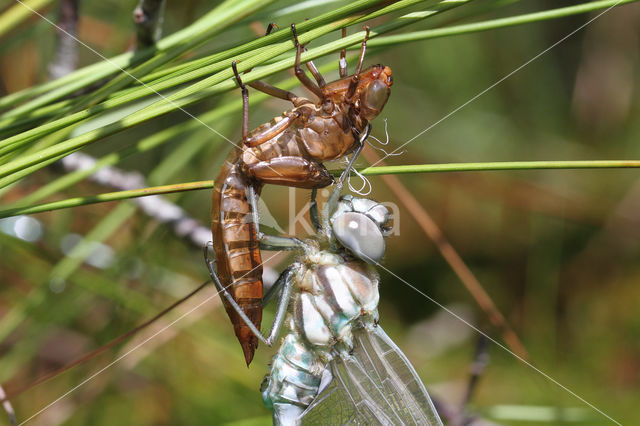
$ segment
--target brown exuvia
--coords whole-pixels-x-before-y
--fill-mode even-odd
[[[389,96],[392,83],[391,69],[380,64],[361,70],[369,31],[363,42],[357,69],[353,75],[348,76],[344,49],[340,59],[340,79],[326,84],[312,61],[305,63],[317,82],[313,82],[300,67],[300,58],[303,48],[298,42],[294,24],[292,30],[297,50],[295,72],[302,84],[320,99],[317,103],[259,81],[248,84],[253,88],[293,103],[294,108],[249,132],[248,127],[248,92],[236,70],[235,61],[232,65],[243,94],[243,145],[232,150],[215,181],[212,200],[211,219],[217,278],[223,287],[227,288],[241,309],[259,329],[262,317],[262,267],[259,243],[269,237],[259,233],[255,219],[255,204],[264,184],[273,184],[304,188],[321,188],[331,184],[334,179],[322,163],[340,158],[354,151],[360,145],[360,135],[371,120],[380,113]],[[223,296],[224,304],[244,353],[247,366],[251,362],[259,340]]]

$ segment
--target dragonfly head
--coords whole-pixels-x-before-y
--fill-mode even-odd
[[[346,194],[340,200],[336,211],[331,218],[332,231],[337,241],[355,256],[369,263],[378,263],[382,258],[385,251],[385,237],[391,233],[391,215],[388,209],[381,204],[368,199],[356,198]]]
[[[393,82],[391,70],[389,67],[381,65],[375,65],[362,72],[361,78],[360,98],[359,102],[360,114],[365,120],[370,121],[380,114],[386,103],[390,95],[390,89]]]

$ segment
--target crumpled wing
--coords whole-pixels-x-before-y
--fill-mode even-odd
[[[379,325],[371,330],[363,328],[354,331],[354,349],[351,355],[343,358],[337,357],[329,364],[333,378],[299,418],[299,424],[307,425],[443,425],[428,394],[416,372],[406,357]]]

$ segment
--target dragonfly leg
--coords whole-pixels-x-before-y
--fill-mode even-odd
[[[320,232],[321,228],[318,211],[318,206],[316,198],[317,196],[317,188],[313,188],[311,194],[311,198],[309,212],[311,222],[316,232]]]
[[[364,146],[364,144],[370,133],[371,129],[371,125],[370,122],[361,134],[359,140],[359,144],[352,156],[347,166],[336,183],[332,192],[323,207],[322,222],[324,231],[327,236],[333,235],[330,231],[330,217],[335,210],[345,183],[357,158]]]
[[[298,96],[292,92],[279,88],[269,84],[262,81],[256,81],[248,84],[249,86],[255,89],[272,96],[278,98],[292,102],[295,107],[297,107],[306,104],[312,103],[311,101],[303,97]]]
[[[305,64],[309,70],[311,72],[319,87],[322,89],[325,87],[326,83],[323,77],[313,62],[311,60],[305,63]],[[305,52],[307,51],[306,47],[302,45],[302,51]],[[308,21],[308,18],[304,19]],[[295,32],[295,27],[294,30]]]
[[[259,133],[254,134],[250,137],[245,137],[243,132],[243,140],[246,145],[250,147],[255,147],[269,140],[270,140],[284,131],[289,127],[301,116],[301,112],[298,110],[293,110],[287,114],[284,118],[274,125]],[[248,119],[248,108],[247,110],[247,121]],[[245,124],[243,121],[243,130]]]
[[[242,91],[242,99],[243,105],[242,112],[243,116],[242,123],[242,137],[245,144],[248,137],[249,108],[248,101],[248,90],[243,83],[237,70],[236,61],[232,61],[232,68],[238,85]]]
[[[267,36],[272,32],[273,28],[279,28],[274,22],[270,22],[267,27],[265,34],[265,36]]]
[[[293,284],[293,268],[288,268],[281,276],[284,281],[280,300],[276,312],[276,316],[273,323],[268,337],[265,337],[237,303],[233,297],[221,283],[217,275],[215,268],[215,261],[209,255],[209,247],[213,247],[211,243],[204,246],[204,257],[211,277],[215,285],[218,290],[238,315],[261,342],[271,347],[280,330],[286,314],[286,310],[291,296],[291,291]]]
[[[296,107],[307,103],[313,103],[309,100],[298,96],[293,92],[281,89],[259,80],[258,81],[247,83],[248,86],[274,97],[292,102]],[[276,26],[274,22],[268,24],[265,36],[269,35]],[[234,73],[236,76],[236,80],[240,79],[234,67]],[[245,74],[250,71],[251,71],[252,67],[242,73]],[[232,62],[232,68],[234,66]]]
[[[294,250],[299,248],[303,248],[306,246],[304,242],[294,237],[275,236],[266,234],[260,231],[259,226],[258,201],[258,196],[255,190],[251,185],[247,189],[247,197],[252,209],[251,218],[256,230],[257,236],[261,249],[274,251],[277,250]]]
[[[321,89],[325,87],[326,83],[323,77],[313,62],[314,61],[308,61],[305,63],[307,67],[312,74],[318,85]],[[302,46],[302,51],[306,53],[307,50],[305,46]]]
[[[322,164],[299,157],[287,156],[282,157],[277,157],[267,161],[263,161],[247,166],[246,175],[265,184],[272,184],[310,189],[324,187],[330,185],[334,180],[331,174]]]
[[[242,137],[245,144],[251,147],[259,145],[264,142],[273,138],[288,128],[301,114],[299,111],[293,111],[281,120],[275,125],[256,135],[248,136],[249,130],[249,109],[248,98],[249,100],[248,90],[242,80],[237,70],[237,61],[232,61],[232,68],[238,85],[242,91],[242,97],[243,105],[242,112],[243,116],[242,125]],[[289,100],[297,106],[311,102],[303,98],[299,98],[294,94],[261,82],[256,82],[256,84],[251,86],[259,90],[271,95],[282,99]]]
[[[264,295],[262,299],[262,307],[265,308],[278,294],[282,288],[286,280],[284,278],[286,270],[280,274],[278,278],[273,284],[267,291]],[[290,265],[287,269],[292,268],[294,265]]]
[[[294,250],[299,248],[305,244],[302,241],[296,238],[292,237],[275,236],[262,233],[260,232],[258,236],[261,250],[272,251]]]
[[[369,26],[365,26],[364,28],[366,32],[364,39],[361,46],[361,51],[358,63],[354,74],[351,80],[347,91],[345,96],[348,99],[354,96],[359,80],[362,67],[366,50],[366,44],[369,38],[370,30]]]
[[[339,70],[340,79],[341,78],[346,78],[348,75],[348,66],[346,58],[346,48],[345,48],[340,51]],[[342,38],[345,38],[347,34],[346,28],[342,28]]]
[[[291,29],[293,34],[295,47],[296,47],[296,57],[294,69],[296,77],[299,79],[303,86],[320,98],[324,98],[323,92],[321,88],[309,78],[300,65],[300,62],[303,46],[299,43],[296,29],[295,24],[291,24]]]
[[[292,293],[293,283],[293,279],[296,269],[296,263],[287,268],[280,276],[272,288],[282,287],[282,289],[272,325],[265,343],[269,346],[271,346],[279,334],[287,312]],[[277,289],[272,293],[270,290],[263,299],[263,306],[269,302],[270,298],[277,293]]]

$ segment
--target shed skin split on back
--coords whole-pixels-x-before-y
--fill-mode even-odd
[[[314,73],[317,83],[313,83],[300,67],[300,56],[303,48],[297,41],[295,26],[291,27],[297,47],[295,71],[303,86],[315,94],[321,95],[317,103],[262,82],[251,82],[251,87],[293,103],[295,107],[248,133],[248,92],[236,70],[236,79],[243,92],[243,143],[231,151],[215,180],[212,199],[211,225],[215,257],[216,273],[223,287],[227,289],[242,310],[259,329],[261,325],[263,288],[260,243],[261,236],[253,220],[253,210],[250,198],[251,190],[258,197],[265,183],[309,189],[323,188],[334,182],[332,176],[322,163],[342,158],[355,150],[360,142],[359,137],[369,122],[379,114],[387,101],[392,83],[391,68],[381,65],[375,65],[350,76],[328,83]],[[247,365],[251,363],[259,340],[226,300],[222,298],[226,310],[234,326],[235,333],[242,347]],[[363,44],[357,70],[361,70],[369,28]],[[310,61],[307,65],[311,70],[316,68]]]

